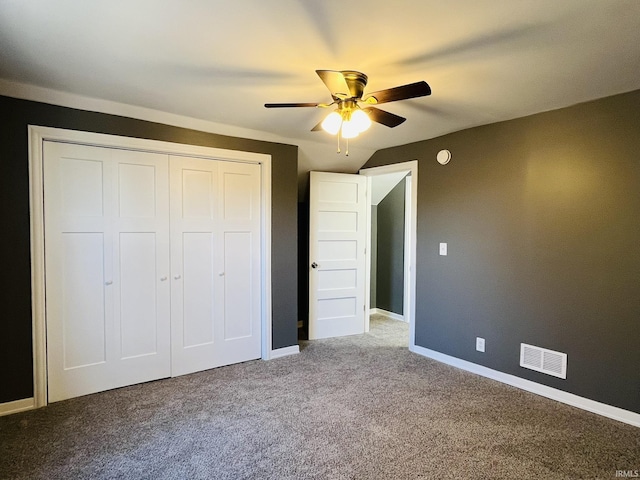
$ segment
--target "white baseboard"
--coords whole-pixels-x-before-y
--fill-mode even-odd
[[[0,404],[0,416],[12,414],[28,410],[35,408],[35,402],[34,398],[29,398],[25,399],[19,400],[4,403]]]
[[[640,414],[589,399],[515,376],[498,371],[432,350],[418,346],[414,346],[410,349],[415,353],[452,366],[495,380],[556,401],[635,426],[640,428]]]
[[[377,308],[372,308],[374,309],[370,309],[370,315],[377,314],[382,315],[395,320],[404,321],[404,316],[396,313],[387,311],[383,309]]]
[[[271,351],[270,359],[274,359],[283,357],[291,355],[299,354],[300,352],[299,345],[295,345],[291,346],[277,349]]]

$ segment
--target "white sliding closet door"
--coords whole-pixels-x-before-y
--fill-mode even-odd
[[[168,203],[168,160],[166,155],[51,142],[44,142],[45,243],[48,393],[49,402],[170,376],[170,327]]]
[[[174,376],[259,358],[261,354],[260,293],[261,258],[260,245],[260,165],[172,156],[170,160],[171,205],[172,335],[172,372]]]

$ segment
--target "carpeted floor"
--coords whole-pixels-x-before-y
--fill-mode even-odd
[[[640,470],[640,429],[604,418],[438,363],[409,352],[407,324],[374,317],[370,334],[302,343],[302,354],[266,362],[256,361],[59,402],[42,409],[0,418],[0,478],[5,479],[329,479],[614,479],[618,470]]]

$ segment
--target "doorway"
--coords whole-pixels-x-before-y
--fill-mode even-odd
[[[309,225],[309,257],[304,266],[309,278],[309,340],[369,332],[369,314],[371,303],[370,287],[371,279],[371,222],[369,193],[373,179],[392,174],[401,179],[408,176],[406,196],[406,235],[403,301],[403,318],[409,325],[409,349],[415,349],[415,282],[417,213],[417,160],[360,170],[359,175],[323,172],[312,172],[310,179]]]
[[[404,240],[401,246],[395,245],[394,248],[404,248],[402,275],[402,315],[392,311],[383,313],[391,313],[391,318],[401,319],[409,324],[409,349],[413,349],[415,345],[415,284],[417,205],[417,161],[402,163],[359,170],[360,174],[368,177],[368,191],[371,205],[378,204],[399,182],[404,182]],[[372,235],[372,225],[375,220],[371,208],[367,228],[367,251],[365,303],[367,312],[377,312],[372,307],[372,298],[371,285],[377,278],[372,270],[372,259],[375,252],[375,239]],[[369,331],[369,315],[366,315],[365,331]],[[394,303],[399,303],[397,298]]]

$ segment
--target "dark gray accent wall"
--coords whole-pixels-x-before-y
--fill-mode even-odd
[[[370,308],[377,308],[377,205],[372,205],[370,214],[371,224],[371,233],[370,274]]]
[[[225,136],[117,116],[79,110],[0,96],[0,215],[2,226],[2,246],[0,260],[6,275],[11,281],[4,281],[0,294],[3,332],[0,341],[0,403],[27,398],[33,396],[29,217],[29,189],[27,128],[29,124],[141,138],[268,154],[272,156],[272,276],[273,349],[297,345],[297,146],[280,144]]]
[[[371,167],[418,159],[416,345],[640,414],[640,90],[578,105],[501,123],[469,129],[429,140],[378,151],[364,166]],[[520,342],[568,353],[568,371],[566,381],[519,367]],[[436,162],[437,151],[445,148],[452,152],[451,162],[443,167]],[[486,353],[475,352],[475,336],[486,338]],[[438,242],[448,242],[449,256],[438,256]]]
[[[404,240],[405,182],[403,178],[387,195],[377,206],[377,220],[376,307],[391,312],[402,315],[403,313],[404,273]]]

